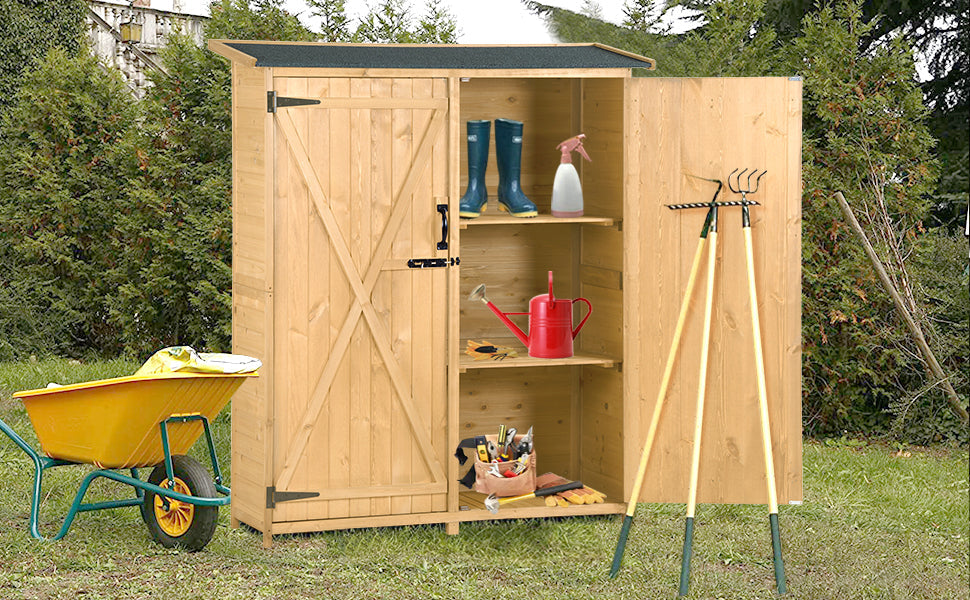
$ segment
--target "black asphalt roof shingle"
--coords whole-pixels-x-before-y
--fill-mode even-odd
[[[434,46],[380,45],[275,44],[240,41],[225,41],[225,45],[255,58],[257,67],[336,68],[446,69],[559,69],[582,68],[652,68],[654,61],[621,53],[602,46],[588,45],[512,46],[463,46],[441,45]]]

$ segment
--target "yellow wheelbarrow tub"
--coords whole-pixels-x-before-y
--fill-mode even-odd
[[[129,376],[41,389],[17,392],[14,397],[22,400],[44,453],[52,459],[93,464],[103,469],[147,467],[160,464],[164,459],[159,423],[174,415],[199,414],[212,421],[245,379],[258,373],[226,374],[171,372],[142,376]],[[181,423],[172,423],[167,427],[171,454],[186,454],[203,432],[203,424],[198,420]]]

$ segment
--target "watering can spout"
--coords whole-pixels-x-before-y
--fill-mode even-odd
[[[485,296],[485,285],[481,283],[469,296],[469,300],[479,300],[486,304],[488,307],[506,326],[526,347],[529,347],[529,337],[513,322],[507,317],[505,313],[500,310],[490,301]]]

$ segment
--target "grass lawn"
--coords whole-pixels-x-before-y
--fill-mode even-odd
[[[27,531],[32,467],[20,450],[0,435],[0,600],[13,599],[290,598],[512,598],[519,600],[538,598],[675,598],[677,590],[683,534],[684,505],[641,505],[629,540],[623,569],[616,581],[606,578],[620,526],[620,516],[464,524],[458,536],[447,536],[440,526],[380,529],[278,537],[272,550],[261,549],[261,535],[247,529],[228,529],[228,511],[223,509],[214,539],[202,553],[188,554],[164,549],[152,542],[135,508],[80,514],[66,539],[51,544],[32,540]],[[790,598],[806,599],[899,599],[966,600],[970,594],[970,507],[968,503],[968,453],[965,448],[897,449],[845,442],[804,444],[805,505],[781,507],[780,519]],[[697,513],[690,598],[746,599],[775,597],[766,509],[761,506],[701,506]],[[0,365],[0,417],[34,445],[33,431],[12,391],[132,373],[137,365],[120,361],[81,365],[58,360]],[[46,476],[41,528],[50,535],[58,527],[87,468],[57,468]],[[228,471],[228,420],[222,415],[214,426],[220,452]],[[93,486],[88,499],[109,499],[117,486],[105,482]]]

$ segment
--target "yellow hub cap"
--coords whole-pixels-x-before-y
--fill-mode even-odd
[[[164,499],[158,495],[154,496],[154,510],[157,523],[163,532],[170,537],[179,537],[186,533],[192,524],[195,506],[191,504],[168,498],[169,507],[167,511],[164,507]],[[176,477],[173,491],[187,495],[191,495],[189,488],[182,480]],[[164,488],[168,488],[168,479],[158,485]]]

